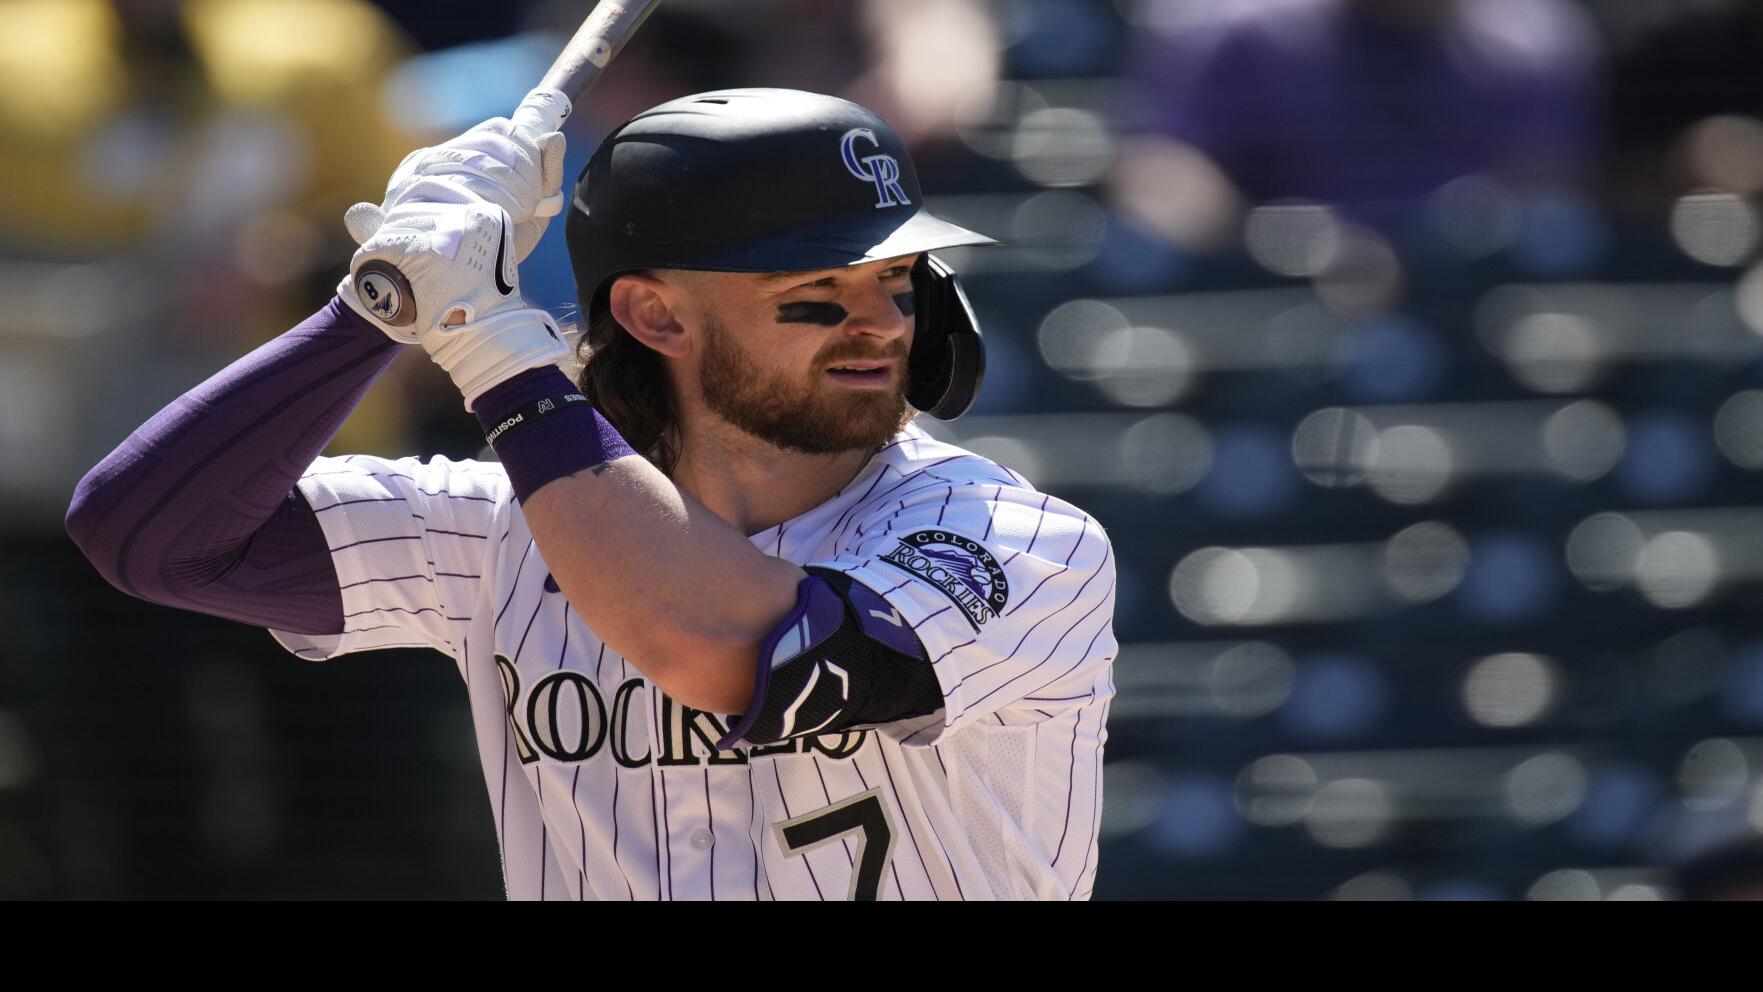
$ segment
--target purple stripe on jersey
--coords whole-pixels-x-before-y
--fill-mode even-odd
[[[668,865],[665,872],[666,886],[666,898],[672,900],[671,855],[671,829],[668,816],[668,802],[666,792],[666,773],[658,770],[656,776],[660,784],[660,807],[662,820],[661,831],[657,839],[658,891],[662,883],[661,857],[664,848],[668,857]]]
[[[1093,806],[1091,817],[1092,837],[1099,824],[1100,800],[1103,769],[1102,764],[1102,751],[1098,749],[1096,757],[1096,767],[1094,775]],[[1090,854],[1094,848],[1094,842],[1086,846],[1085,858],[1076,879],[1081,880],[1088,871]],[[1103,704],[1101,720],[1101,725],[1106,725],[1107,713],[1112,701],[1111,699]],[[1093,892],[1093,880],[1089,891]]]
[[[878,502],[884,501],[916,478],[928,474],[930,469],[948,462],[973,456],[964,453],[947,457],[916,469],[910,473],[906,473],[892,486],[873,498],[868,491],[852,507],[847,510],[847,514],[851,514],[863,507],[872,499]],[[890,465],[885,466],[899,474],[899,470]],[[934,475],[930,477],[946,482],[942,477]],[[835,530],[839,526],[835,524]],[[844,520],[842,516],[840,523]]]
[[[822,785],[825,798],[828,806],[833,804],[819,759],[811,759],[819,780]],[[848,863],[855,869],[854,858],[848,840],[841,835],[841,842],[847,855]]]
[[[580,834],[580,846],[578,850],[578,866],[581,873],[581,882],[577,898],[582,898],[586,888],[585,864],[586,860],[585,831],[585,819],[582,814],[580,805],[576,798],[582,764],[578,762],[575,767],[571,788],[571,804],[577,815]],[[564,602],[561,617],[564,634],[558,656],[557,670],[561,670],[567,657],[570,633],[567,615],[568,605]],[[602,655],[605,648],[602,644]],[[616,817],[616,806],[613,811]]]
[[[793,815],[790,809],[785,791],[777,765],[777,759],[767,762],[773,767],[774,775],[777,781],[779,797],[784,809],[786,819],[793,819]],[[826,899],[813,872],[809,857],[809,852],[804,852],[799,856],[810,877],[818,898],[822,901]]]
[[[893,776],[885,747],[878,749],[890,790],[894,793],[895,807],[901,812],[901,817],[925,875],[927,885],[935,898],[942,898],[929,872],[929,863],[917,841],[916,834],[912,826],[910,814],[900,799],[899,792]],[[956,885],[958,896],[965,901],[953,863],[944,849],[944,858]],[[939,850],[942,842],[935,837],[934,830],[931,837],[938,840]]]
[[[402,535],[389,537],[368,539],[357,541],[328,550],[333,554],[340,551],[368,544],[408,540],[421,540],[421,535]]]
[[[912,625],[915,632],[923,625],[942,613],[952,609],[952,605],[946,606],[928,615],[918,622]]]
[[[615,765],[612,770],[613,782],[612,807],[613,834],[612,839],[612,851],[614,868],[627,884],[627,896],[631,901],[635,901],[634,889],[618,855],[619,825],[622,818],[619,814],[618,805],[618,798],[621,774],[619,766]],[[649,804],[653,813],[653,801]]]
[[[344,475],[354,477],[383,478],[400,478],[413,482],[417,481],[415,477],[407,474],[389,471],[361,471],[352,467],[306,473],[308,478],[321,478]]]
[[[524,564],[534,547],[534,542],[529,541],[526,549],[523,553],[514,573],[514,580],[510,587],[507,598],[497,614],[494,626],[499,628],[506,611],[509,607],[520,584],[520,578],[524,569]]]
[[[513,747],[513,728],[511,720],[504,720],[505,734],[505,741],[501,771],[500,796],[497,817],[497,825],[499,833],[499,850],[508,851],[506,838],[507,834],[506,807],[508,779],[508,756]],[[506,879],[507,865],[505,859],[504,863],[505,885]]]
[[[386,625],[379,625],[361,628],[346,629],[341,633],[346,634],[356,634],[385,629],[392,629],[400,625],[388,624]]]
[[[1000,660],[975,671],[967,674],[949,690],[950,693],[964,685],[966,681],[974,678],[988,670],[1006,662],[1013,658],[1021,649],[1026,642],[1033,633],[1035,629],[1048,620],[1070,608],[1078,602],[1082,595],[1083,591],[1096,576],[1101,574],[1102,568],[1109,560],[1111,556],[1111,547],[1104,557],[1101,564],[1099,564],[1097,570],[1090,575],[1079,588],[1074,595],[1072,600],[1063,607],[1044,616],[1038,620],[1025,631],[1017,646],[1010,653]],[[1097,605],[1099,607],[1101,603],[1106,601],[1106,594]],[[1109,590],[1113,588],[1112,582]],[[1069,627],[1065,633],[1069,633]],[[1094,612],[1094,606],[1091,611]],[[1060,639],[1063,640],[1063,634]],[[1019,674],[1018,678],[1022,677]],[[1028,674],[1026,672],[1021,674]],[[1009,684],[1008,682],[1003,684]]]
[[[1003,614],[1006,618],[1021,609],[1051,578],[1064,573],[1070,569],[1070,562],[1074,556],[1076,550],[1083,542],[1087,535],[1087,526],[1090,521],[1086,516],[1081,527],[1079,537],[1074,544],[1071,552],[1060,568],[1043,577],[1039,583],[1029,593]]]
[[[1038,713],[1045,719],[1050,720],[1054,718],[1053,714],[1047,711],[1038,708],[1034,708],[1034,712]]]
[[[575,767],[571,788],[571,804],[576,810],[580,831],[578,841],[578,901],[584,900],[587,889],[587,882],[585,870],[586,856],[585,831],[585,819],[582,815],[578,795],[581,766],[579,762]]]
[[[1064,817],[1064,824],[1054,857],[1049,864],[1056,870],[1070,826],[1071,805],[1075,788],[1077,742],[1082,728],[1082,716],[1081,711],[1073,721],[1071,749],[1068,776],[1068,792]]]
[[[402,497],[394,495],[392,496],[365,497],[357,499],[346,500],[320,507],[314,507],[314,513],[321,514],[340,507],[368,503],[391,503],[409,505]]]
[[[1102,633],[1108,631],[1111,625],[1112,617],[1104,617],[1103,621],[1082,654],[1079,657],[1079,661],[1064,672],[1045,683],[1039,689],[1033,690],[1037,692],[1059,682],[1086,662],[1090,657],[1095,643],[1100,637]],[[1109,592],[1111,594],[1114,588],[1111,586]],[[1094,607],[1090,612],[1094,613]],[[1079,622],[1081,624],[1081,618]]]
[[[753,837],[751,827],[752,822],[758,818],[759,812],[756,790],[751,773],[751,764],[747,776],[750,794],[749,838],[753,848],[754,858],[754,900],[759,902],[759,883],[762,854],[758,843]],[[767,888],[772,901],[775,901],[775,893],[771,891],[769,879],[767,874]]]
[[[429,491],[421,489],[419,478],[408,474],[392,471],[369,471],[365,472],[351,469],[340,469],[306,473],[306,478],[322,478],[343,475],[358,478],[373,478],[380,479],[395,478],[411,482],[414,490],[419,494],[430,497],[444,496],[450,499],[495,503],[499,501],[496,497],[472,495],[447,491]],[[388,497],[373,497],[349,502],[390,501],[406,499],[401,494]]]
[[[873,488],[852,505],[834,526],[833,530],[841,537],[845,534],[842,527],[848,526],[847,519],[853,522],[862,518],[870,506],[883,504],[902,488],[921,476],[927,475],[930,467],[965,456],[957,455],[907,473],[902,473],[891,465],[885,467],[901,475],[900,479],[881,493],[872,496]],[[940,476],[930,476],[943,481]],[[885,472],[878,475],[878,481]]]
[[[933,661],[933,666],[941,662],[956,650],[975,644],[978,639],[971,639],[961,644],[953,646]],[[960,686],[958,682],[957,688]]]
[[[997,513],[995,509],[992,513],[988,514],[987,525],[984,533],[980,539],[981,544],[988,539],[992,531]],[[1003,486],[997,486],[994,493],[993,502],[996,504],[1001,496]]]
[[[656,771],[653,775],[662,787],[657,790],[661,799],[661,833],[656,834],[656,892],[661,892],[661,886],[666,878],[666,899],[673,899],[673,827],[668,821],[666,810],[666,774],[658,764],[662,757],[656,754]],[[649,738],[649,750],[652,754],[666,737],[661,728],[661,707],[654,705],[654,696],[651,696],[651,711],[654,716],[654,737]],[[661,854],[666,850],[666,870],[661,869]]]
[[[884,464],[882,470],[876,474],[876,478],[871,483],[869,488],[851,506],[847,508],[834,525],[833,530],[838,530],[852,514],[874,490],[889,471],[899,472],[893,466]]]
[[[1070,633],[1076,629],[1107,601],[1114,589],[1112,581],[1108,590],[1094,606],[1062,633],[1046,657],[1039,663],[1005,681],[970,704],[970,708],[976,707],[1006,687],[1038,671],[1053,659],[1057,654],[1059,646]],[[1082,665],[1085,659],[1081,658],[1059,676],[1032,691],[1038,691],[1068,675]],[[1049,615],[1044,620],[1063,612],[1076,604],[1077,600],[1074,596],[1073,602]],[[1112,617],[1103,617],[1103,628],[1107,626]],[[971,678],[980,672],[976,672],[966,678]],[[1083,593],[1080,587],[1079,596]]]
[[[907,506],[903,498],[895,511],[886,518],[870,521],[868,525],[862,525],[862,517],[853,517],[850,523],[858,525],[854,540],[841,551],[838,544],[850,530],[849,525],[833,536],[835,555],[851,552],[862,546],[867,539],[882,539],[894,533],[891,526]],[[952,493],[952,485],[945,497],[944,508],[948,503],[948,498]],[[895,490],[890,489],[889,495]]]
[[[366,584],[404,581],[417,579],[433,583],[433,579],[426,575],[414,574],[409,575],[361,580],[339,586],[340,590],[345,590]]]
[[[906,898],[897,868],[897,859],[890,857],[888,863],[896,888],[897,895],[900,901],[904,902]],[[869,788],[866,777],[863,775],[861,767],[861,755],[859,759],[852,762],[852,770],[856,772],[863,790],[868,792]]]
[[[944,516],[948,507],[953,491],[953,484],[945,494],[945,498],[942,506],[939,510],[936,523],[937,526],[942,526]]]
[[[1014,553],[1001,564],[1007,565],[1019,555],[1026,552],[1031,553],[1034,545],[1038,539],[1038,535],[1046,516],[1045,511],[1047,505],[1051,497],[1044,497],[1040,509],[1040,516],[1037,520],[1036,526],[1029,545],[1024,549]]]
[[[539,845],[541,856],[538,868],[539,880],[539,900],[544,901],[546,893],[546,868],[548,860],[548,829],[542,813],[542,773],[539,777],[539,784],[536,790],[539,796],[539,804],[541,808],[541,836]]]
[[[477,534],[430,528],[424,528],[429,533],[463,537],[481,540],[486,540],[488,535],[482,534]]]
[[[948,770],[940,753],[940,746],[933,745],[931,749],[933,754],[937,761],[945,779],[949,778]]]
[[[372,613],[402,613],[412,615],[418,615],[424,613],[433,613],[444,616],[441,611],[434,608],[425,607],[414,610],[398,607],[383,607],[359,611],[353,613],[345,614],[344,618],[347,619]]]
[[[1079,695],[1063,697],[1052,697],[1024,696],[1021,700],[1029,702],[1064,702],[1090,699],[1094,698],[1094,692]],[[1105,626],[1097,631],[1098,638],[1102,630],[1107,628]],[[1091,646],[1093,646],[1095,638],[1092,638]],[[1087,657],[1088,649],[1087,647],[1085,655]]]
[[[711,833],[712,841],[709,852],[709,880],[710,900],[715,901],[715,834],[714,827],[713,806],[711,799],[708,768],[704,772],[707,830]]]

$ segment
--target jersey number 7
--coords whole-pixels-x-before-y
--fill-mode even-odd
[[[876,901],[884,871],[891,856],[895,835],[878,787],[808,814],[773,824],[780,847],[788,856],[801,856],[820,846],[838,841],[847,834],[856,834],[856,847],[848,899],[852,901]]]

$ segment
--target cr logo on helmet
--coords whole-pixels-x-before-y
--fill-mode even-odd
[[[866,128],[856,128],[845,133],[841,142],[841,153],[846,169],[860,180],[875,182],[878,200],[875,205],[877,209],[897,205],[910,205],[911,201],[900,185],[901,170],[898,161],[892,156],[881,152],[859,158],[855,144],[860,137],[879,149],[880,145],[873,130]]]

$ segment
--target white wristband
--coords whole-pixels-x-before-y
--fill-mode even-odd
[[[566,362],[571,352],[553,317],[544,310],[529,308],[497,312],[471,323],[441,327],[426,333],[420,342],[438,366],[449,373],[464,398],[468,411],[478,398],[493,387],[526,370]]]

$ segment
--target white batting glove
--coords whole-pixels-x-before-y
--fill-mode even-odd
[[[460,389],[468,409],[485,391],[524,370],[565,362],[571,354],[553,318],[545,311],[527,307],[518,290],[518,270],[514,263],[512,225],[504,208],[484,202],[438,203],[405,201],[384,213],[373,230],[363,230],[362,244],[337,292],[342,301],[398,342],[420,344]]]
[[[344,220],[359,245],[379,227],[385,213],[403,202],[467,203],[475,200],[502,206],[514,223],[515,261],[523,261],[539,242],[551,217],[560,213],[565,203],[562,191],[566,139],[558,129],[571,110],[570,101],[559,91],[537,88],[527,94],[511,118],[493,118],[444,143],[411,152],[393,173],[382,204],[358,203],[348,210]]]

